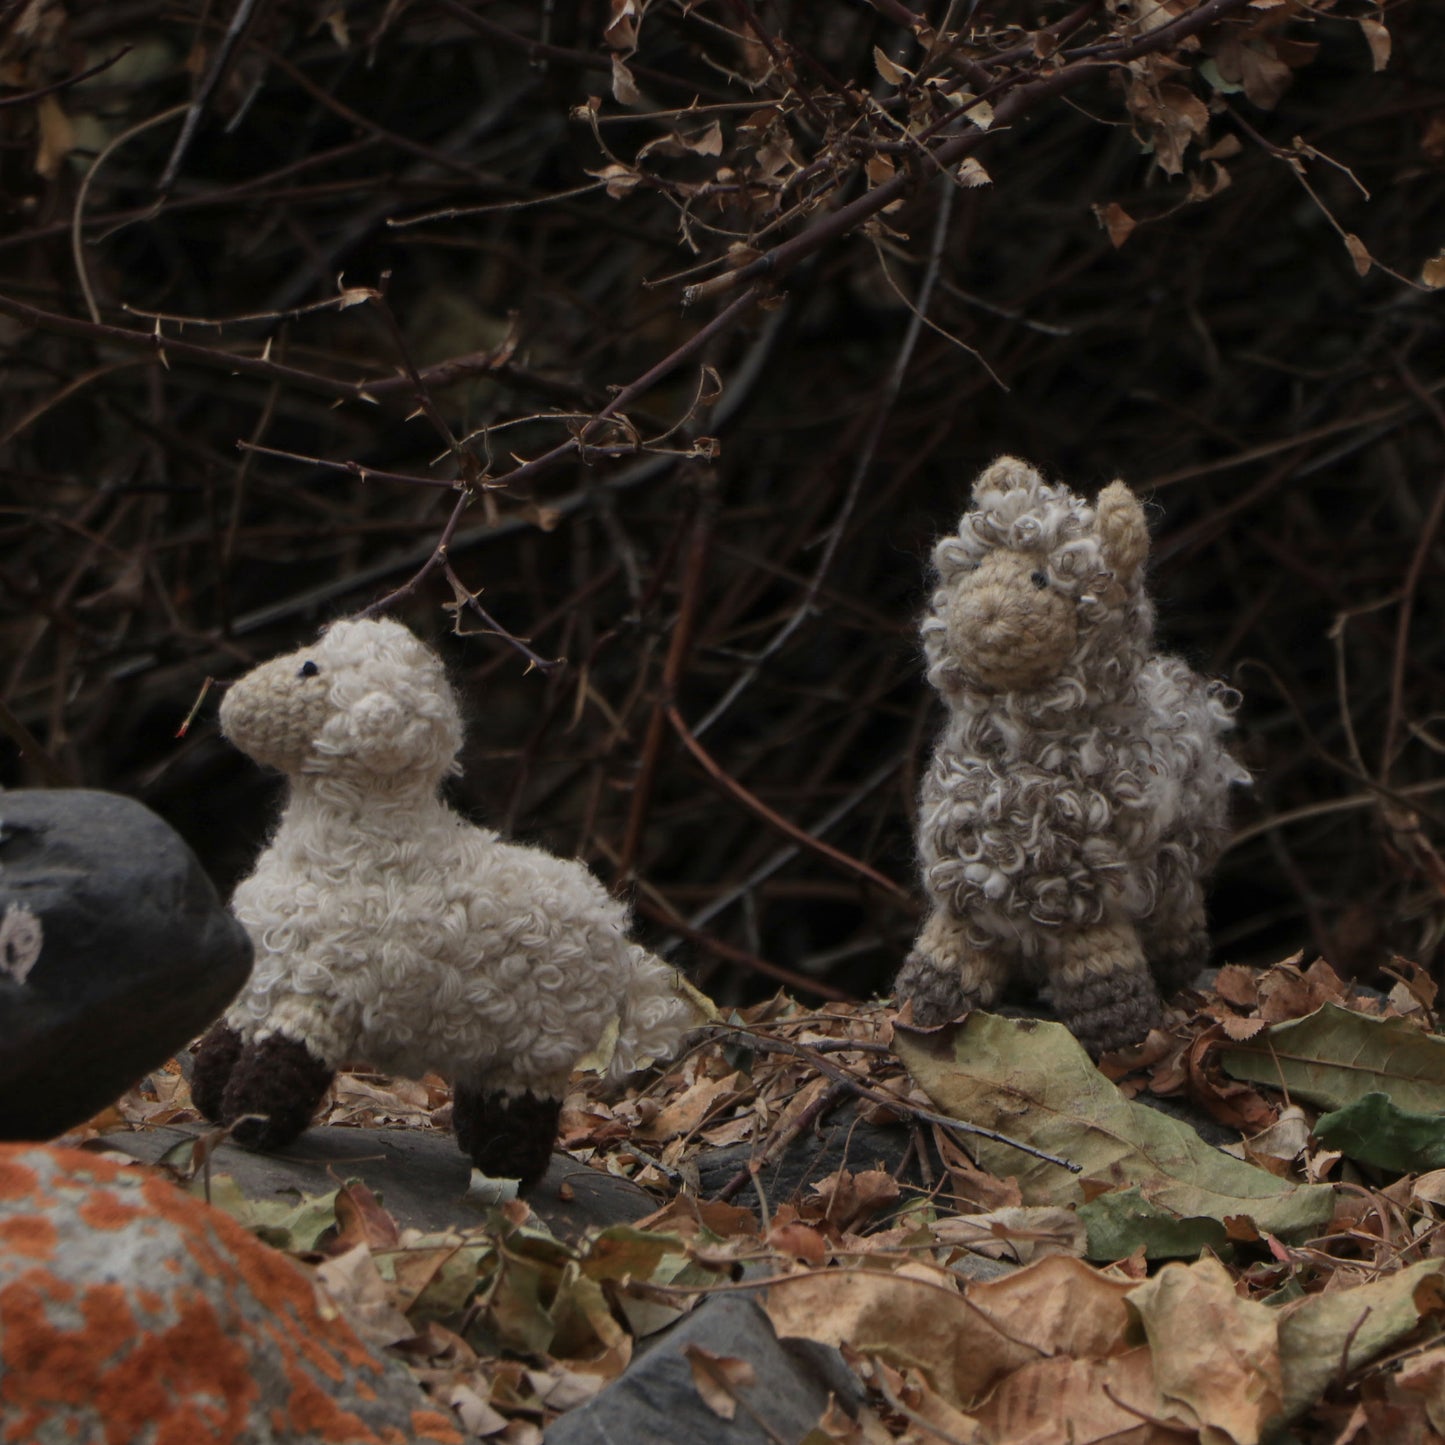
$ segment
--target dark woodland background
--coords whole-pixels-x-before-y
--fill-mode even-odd
[[[1258,777],[1216,881],[1213,914],[1220,959],[1263,964],[1302,948],[1367,979],[1399,953],[1440,969],[1445,923],[1442,602],[1445,423],[1445,255],[1445,6],[1344,0],[1118,0],[695,0],[414,0],[7,0],[0,4],[0,610],[0,780],[10,786],[80,783],[137,795],[177,825],[228,889],[263,838],[277,791],[217,737],[213,691],[183,738],[176,736],[200,689],[417,580],[393,609],[449,656],[471,720],[459,805],[518,836],[581,855],[636,902],[644,930],[721,1000],[742,1001],[785,981],[816,996],[864,996],[887,986],[917,923],[910,829],[915,780],[937,719],[914,638],[931,538],[957,521],[974,471],[1009,450],[1088,493],[1119,474],[1153,501],[1163,641],[1245,692],[1238,749]]]

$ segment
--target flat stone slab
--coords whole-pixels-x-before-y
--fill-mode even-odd
[[[311,1195],[330,1192],[352,1178],[362,1179],[400,1226],[429,1232],[478,1226],[485,1221],[488,1206],[466,1196],[471,1167],[449,1134],[422,1130],[316,1127],[276,1154],[260,1154],[225,1141],[211,1154],[211,1171],[230,1176],[246,1197],[261,1200],[289,1196],[298,1191]],[[656,1209],[659,1202],[637,1185],[555,1153],[546,1176],[522,1197],[559,1238],[576,1239],[589,1227],[635,1222]],[[148,1163],[156,1163],[168,1150],[207,1131],[199,1126],[171,1126],[106,1135],[98,1143]]]
[[[778,1340],[766,1312],[752,1299],[726,1294],[706,1299],[691,1314],[645,1344],[626,1372],[589,1402],[559,1418],[545,1432],[546,1445],[637,1445],[649,1442],[703,1442],[718,1445],[793,1445],[810,1432],[834,1395],[852,1414],[864,1392],[836,1349],[800,1339]],[[730,1390],[738,1404],[732,1419],[724,1419],[703,1401],[690,1358],[693,1352],[751,1366],[750,1380]]]

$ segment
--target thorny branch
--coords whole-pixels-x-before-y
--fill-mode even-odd
[[[482,640],[447,642],[475,709],[467,801],[597,863],[722,995],[771,979],[832,999],[884,988],[915,927],[910,833],[919,759],[933,721],[913,639],[928,547],[989,455],[1009,449],[1084,487],[1120,472],[1162,503],[1155,571],[1169,643],[1222,674],[1250,662],[1241,747],[1258,780],[1215,896],[1216,935],[1229,957],[1276,958],[1311,928],[1344,967],[1445,953],[1436,751],[1445,690],[1441,645],[1440,325],[1424,291],[1445,265],[1419,218],[1438,213],[1445,157],[1436,92],[1415,59],[1440,41],[1433,7],[1167,0],[1148,11],[1091,0],[783,6],[771,0],[658,0],[605,18],[571,0],[337,8],[323,24],[300,2],[46,7],[57,28],[0,40],[8,191],[0,301],[7,384],[0,405],[5,781],[72,779],[137,791],[181,819],[231,766],[200,719],[177,750],[168,741],[203,677],[283,646],[339,608],[393,609],[424,630],[446,621]],[[1350,825],[1373,799],[1374,833]]]

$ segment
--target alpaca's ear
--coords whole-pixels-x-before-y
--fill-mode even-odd
[[[982,471],[973,484],[973,497],[978,500],[987,491],[1008,491],[1039,485],[1042,481],[1040,474],[1026,462],[1011,456],[1001,456]]]
[[[1132,586],[1138,580],[1149,551],[1149,537],[1143,506],[1134,494],[1122,480],[1115,480],[1100,492],[1096,506],[1097,527],[1105,563],[1123,585]]]

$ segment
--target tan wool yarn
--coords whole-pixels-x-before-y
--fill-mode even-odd
[[[1224,844],[1228,787],[1249,778],[1221,743],[1240,698],[1231,688],[1198,677],[1182,660],[1155,652],[1153,606],[1143,584],[1150,539],[1142,505],[1122,481],[1111,482],[1092,505],[1016,458],[1002,456],[977,477],[971,509],[934,550],[935,591],[921,630],[929,679],[948,711],[922,786],[916,838],[930,913],[895,986],[922,1025],[994,1003],[1016,975],[1049,985],[1056,1012],[1095,1054],[1140,1039],[1160,1017],[1159,987],[1189,980],[1208,956],[1202,883]]]

